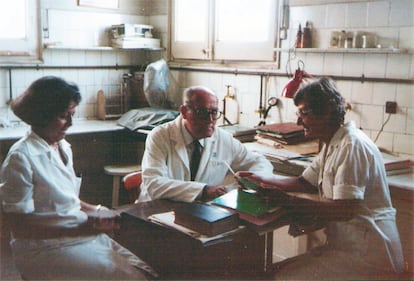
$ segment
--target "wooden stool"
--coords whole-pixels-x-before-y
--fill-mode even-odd
[[[124,176],[133,172],[136,172],[141,170],[141,166],[139,165],[109,165],[104,167],[105,173],[109,175],[113,176],[112,202],[112,207],[115,207],[119,205],[119,192],[122,180]]]

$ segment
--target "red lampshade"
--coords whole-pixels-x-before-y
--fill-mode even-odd
[[[285,86],[282,91],[282,92],[281,96],[284,97],[289,98],[293,98],[296,93],[298,90],[303,80],[303,78],[311,78],[312,76],[303,70],[302,71],[299,67],[295,72],[294,76]]]

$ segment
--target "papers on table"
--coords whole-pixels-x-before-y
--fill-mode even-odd
[[[148,220],[154,223],[167,227],[171,228],[182,233],[199,240],[200,242],[204,244],[218,240],[224,238],[233,234],[245,228],[245,226],[239,226],[235,229],[218,235],[212,236],[201,235],[201,234],[195,231],[181,225],[175,223],[175,214],[173,210],[168,212],[154,214],[148,217]]]

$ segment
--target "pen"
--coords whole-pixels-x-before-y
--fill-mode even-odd
[[[223,161],[223,162],[234,176],[238,182],[242,187],[242,188],[251,192],[256,192],[258,188],[258,186],[254,183],[248,180],[237,175],[236,174],[234,171],[226,161]]]

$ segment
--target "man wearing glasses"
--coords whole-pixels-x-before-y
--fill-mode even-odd
[[[180,115],[174,120],[159,126],[152,130],[146,141],[146,147],[142,161],[143,181],[141,187],[141,193],[138,201],[146,201],[163,198],[186,202],[191,202],[197,200],[209,200],[224,194],[228,191],[222,184],[228,172],[227,163],[234,171],[250,171],[267,176],[271,175],[273,170],[271,163],[262,156],[249,151],[237,140],[230,134],[216,126],[216,122],[222,115],[218,108],[218,98],[212,90],[202,86],[194,86],[184,90],[183,97],[183,103],[180,107]]]

